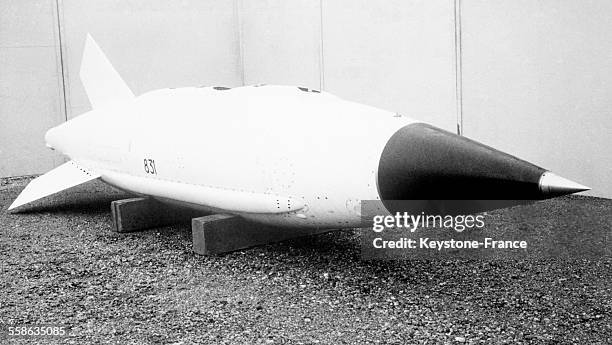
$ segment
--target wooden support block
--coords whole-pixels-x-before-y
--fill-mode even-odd
[[[190,219],[189,215],[185,216],[185,214],[176,210],[176,209],[163,204],[151,198],[133,198],[129,199],[118,200],[111,203],[111,209],[114,225],[117,232],[122,233],[148,229],[155,227],[160,227],[177,223],[183,220]]]
[[[192,219],[192,227],[193,249],[195,253],[203,255],[212,255],[225,253],[260,245],[268,244],[282,241],[294,238],[329,232],[331,229],[310,229],[280,228],[249,222],[238,216],[223,214],[216,214]]]

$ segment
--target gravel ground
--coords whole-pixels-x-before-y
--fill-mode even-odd
[[[126,196],[97,182],[87,184],[45,201],[28,213],[10,214],[5,210],[29,179],[0,179],[0,322],[6,324],[62,324],[71,328],[71,337],[41,343],[189,344],[194,343],[226,344],[317,343],[334,344],[473,343],[612,344],[612,259],[552,259],[488,262],[471,260],[361,261],[359,235],[356,231],[343,231],[261,247],[216,257],[197,256],[191,252],[191,232],[189,223],[129,234],[117,234],[112,231],[109,202]],[[573,204],[589,205],[592,217],[600,217],[604,231],[610,231],[612,200],[584,197],[567,197],[545,202],[546,212],[552,217],[561,212],[571,212]],[[33,339],[8,339],[14,343],[34,343]]]

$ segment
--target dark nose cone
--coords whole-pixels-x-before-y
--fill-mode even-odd
[[[551,181],[551,173],[545,174],[546,170],[535,165],[477,142],[426,124],[419,123],[406,126],[395,133],[386,144],[380,159],[378,174],[378,187],[381,200],[533,200],[577,192],[588,188],[565,179],[561,179],[574,185],[553,186],[549,184],[564,182],[559,180]]]

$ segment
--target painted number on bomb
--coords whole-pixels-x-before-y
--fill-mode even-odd
[[[155,165],[155,161],[152,159],[145,158],[144,161],[144,171],[149,174],[157,174],[156,166]]]

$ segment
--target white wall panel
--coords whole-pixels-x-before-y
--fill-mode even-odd
[[[62,109],[63,98],[62,94],[61,73],[59,66],[56,13],[54,0],[13,0],[0,2],[0,177],[26,175],[45,172],[62,161],[61,157],[45,147],[43,136],[46,130],[62,122],[65,118]]]
[[[290,85],[300,85],[316,89],[320,88],[320,5],[319,1],[305,0],[294,1],[272,0],[262,0],[252,1],[239,0],[241,11],[241,30],[243,54],[245,84],[256,84],[260,83]]]
[[[463,62],[464,130],[466,135],[533,162],[593,188],[592,195],[612,197],[612,88],[612,2],[604,0],[578,1],[491,1],[463,1],[462,15],[463,29]]]
[[[55,33],[54,28],[57,24],[55,18],[55,0],[4,0],[0,2],[0,47],[18,47],[41,46],[55,46]]]
[[[456,131],[455,64],[454,35],[454,12],[453,1],[433,1],[395,0],[382,2],[362,0],[323,0],[323,47],[324,89],[349,99],[404,114],[418,119],[425,120],[451,131]]]
[[[236,86],[242,84],[235,6],[233,1],[195,0],[174,1],[154,0],[98,0],[85,2],[77,0],[61,0],[62,27],[64,41],[65,63],[64,67],[67,74],[68,90],[69,118],[91,109],[78,75],[85,38],[89,31],[116,69],[136,95],[159,88],[204,85],[217,85]]]

